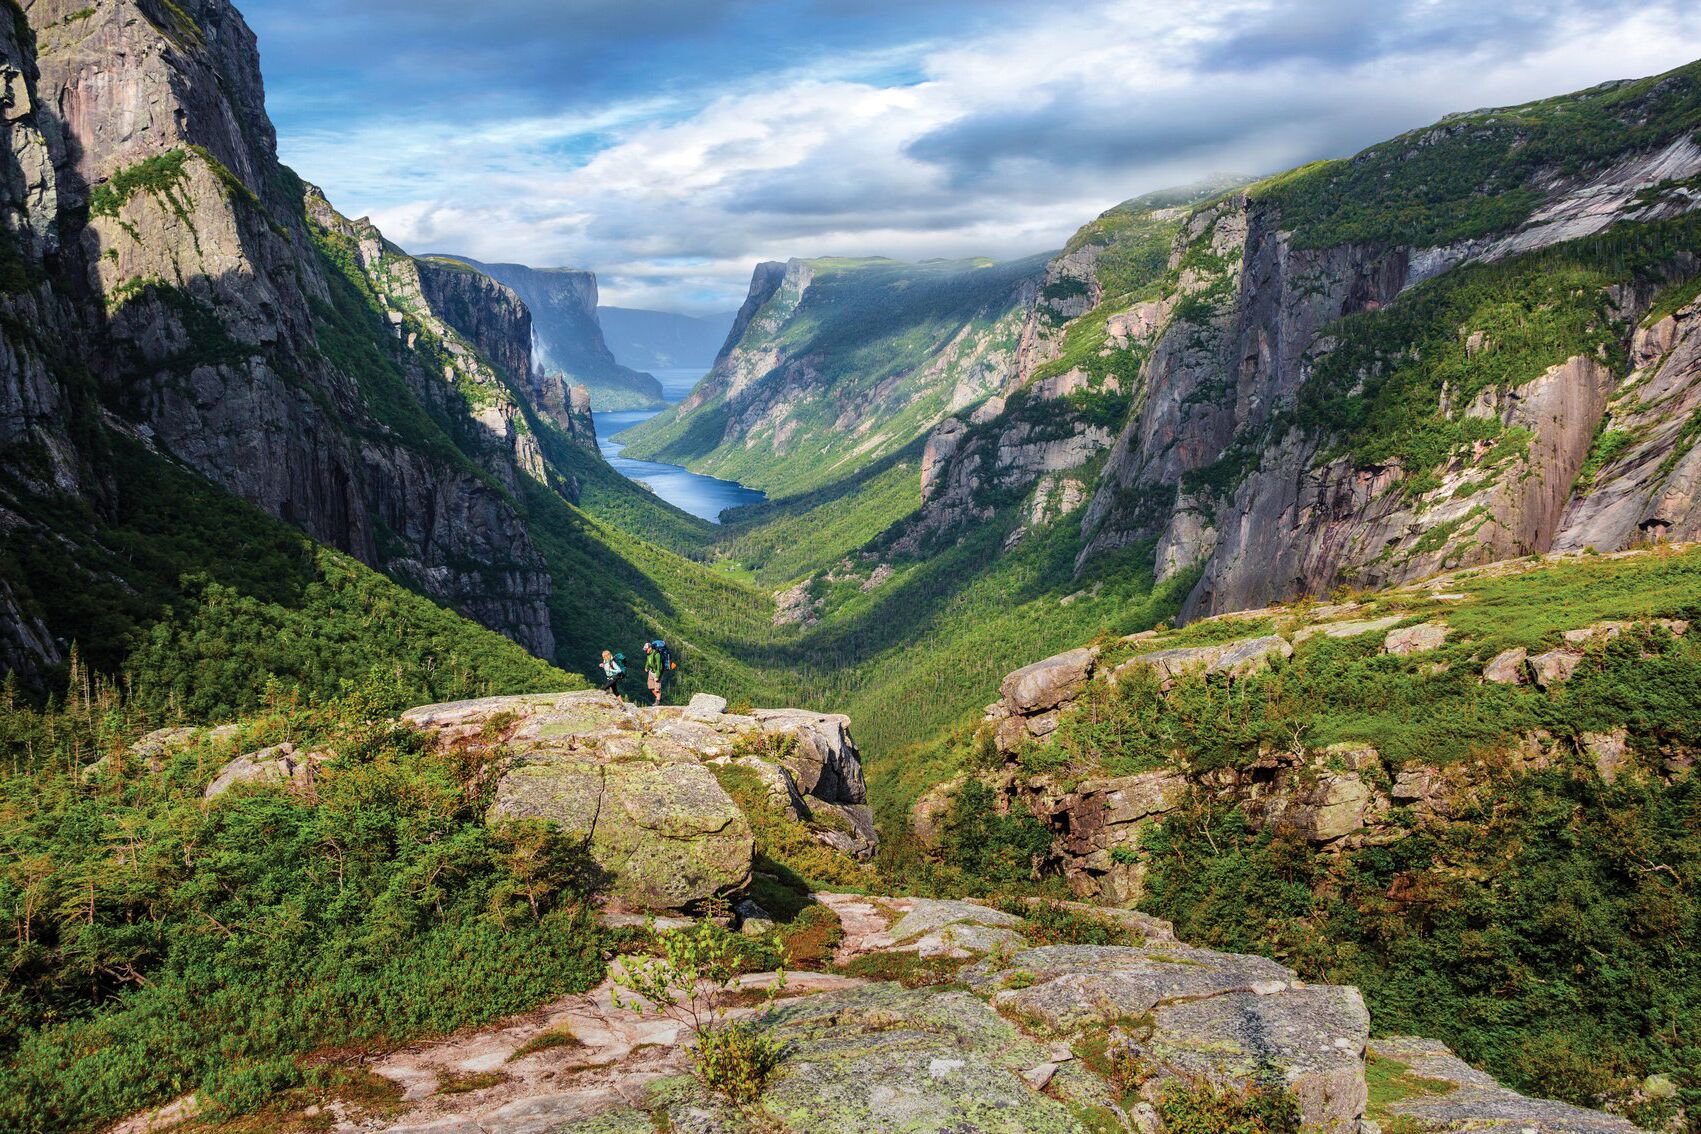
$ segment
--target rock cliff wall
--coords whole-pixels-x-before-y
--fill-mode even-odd
[[[568,386],[585,385],[597,411],[662,407],[661,385],[651,375],[622,366],[608,349],[598,319],[598,284],[595,274],[587,270],[564,268],[541,269],[510,263],[485,264],[462,257],[445,255],[432,258],[443,263],[468,265],[513,290],[530,309],[536,334],[534,363],[544,372],[556,375]]]
[[[1306,170],[1182,208],[1158,199],[1130,203],[1090,224],[1050,266],[1026,331],[1011,391],[937,427],[925,447],[922,508],[897,546],[913,551],[1018,501],[1030,528],[1080,506],[1080,569],[1108,551],[1151,540],[1159,578],[1199,571],[1183,617],[1195,618],[1349,584],[1381,587],[1451,567],[1558,549],[1617,550],[1646,537],[1688,538],[1696,529],[1694,289],[1674,303],[1660,297],[1701,270],[1690,239],[1669,226],[1701,204],[1690,187],[1701,168],[1693,66],[1656,80],[1572,96],[1578,105],[1611,107],[1624,148],[1586,163],[1544,165],[1493,190],[1537,205],[1506,208],[1507,222],[1491,234],[1430,244],[1411,238],[1328,240],[1302,227],[1319,206],[1287,190]],[[1570,331],[1576,350],[1556,357],[1509,342],[1493,311],[1434,300],[1556,270],[1589,264],[1595,332]],[[1389,143],[1340,166],[1385,162],[1385,181],[1422,180],[1417,167],[1469,165],[1466,149],[1502,120],[1484,111]],[[1399,371],[1452,351],[1440,390],[1396,408]],[[1394,418],[1460,439],[1442,450],[1402,450]],[[1363,200],[1328,206],[1360,217],[1360,230],[1402,230],[1380,213],[1370,185]],[[1129,265],[1170,220],[1166,262]],[[1531,133],[1512,130],[1496,168],[1513,168]],[[1661,249],[1628,271],[1621,242]],[[1665,114],[1671,127],[1639,142],[1637,124]],[[1416,228],[1420,234],[1454,223],[1440,208]],[[1573,260],[1539,258],[1562,246],[1583,249]],[[1511,305],[1545,306],[1532,287]]]
[[[347,221],[277,162],[252,33],[226,0],[104,0],[96,5],[40,0],[0,38],[7,85],[3,200],[9,271],[0,382],[0,429],[8,446],[6,524],[45,533],[68,497],[99,511],[102,431],[119,428],[328,545],[343,549],[547,657],[554,649],[547,604],[551,583],[512,499],[522,477],[553,480],[501,370],[512,366],[530,378],[514,325],[523,312],[491,290],[492,307],[463,335],[433,312],[414,263],[367,224]],[[6,619],[9,654],[52,662],[57,651],[34,609]],[[583,435],[569,395],[561,396],[555,421]]]

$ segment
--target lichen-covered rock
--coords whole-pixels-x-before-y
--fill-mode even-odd
[[[609,893],[620,904],[640,910],[678,910],[740,891],[750,879],[755,844],[749,820],[720,783],[711,765],[734,762],[755,772],[768,788],[768,801],[799,820],[814,818],[821,841],[861,858],[871,856],[877,843],[847,718],[797,710],[774,710],[749,718],[708,712],[709,703],[700,701],[694,717],[677,708],[638,708],[598,691],[487,698],[411,709],[401,719],[445,742],[504,745],[511,758],[490,808],[491,819],[542,819],[584,843],[593,861],[609,874]],[[768,761],[740,744],[759,729],[796,738],[783,764]],[[797,776],[800,768],[816,792],[831,792],[839,799],[807,794]]]
[[[758,1098],[736,1106],[689,1075],[691,1029],[617,1004],[610,985],[552,1004],[535,1014],[395,1054],[375,1065],[378,1073],[407,1087],[411,1110],[383,1134],[633,1134],[654,1129],[707,1134],[1077,1134],[1110,1130],[1163,1134],[1158,1105],[1179,1081],[1234,1088],[1276,1085],[1293,1094],[1305,1128],[1323,1134],[1375,1134],[1367,1109],[1367,1012],[1357,989],[1303,984],[1276,962],[1161,941],[1169,927],[1132,911],[1097,911],[1076,905],[1075,912],[1115,918],[1147,937],[1145,946],[1053,946],[987,955],[961,971],[963,986],[905,987],[823,973],[792,973],[782,999],[770,1008],[733,1008],[733,1016],[767,1034],[783,1054]],[[1398,1062],[1405,1073],[1452,1088],[1445,1093],[1380,1091],[1375,1118],[1398,1118],[1425,1132],[1631,1134],[1629,1124],[1612,1116],[1518,1096],[1427,1040],[1373,1041],[1375,1057]],[[1013,933],[1019,920],[976,903],[826,894],[818,897],[843,919],[851,956],[914,950],[916,937],[956,928]],[[509,1073],[501,1085],[463,1095],[434,1092],[444,1075],[495,1067]],[[579,1043],[539,1050],[532,1040],[566,1030]],[[746,994],[773,986],[773,973],[741,977]],[[738,908],[746,926],[762,926],[763,911],[749,903]]]
[[[792,738],[795,742],[794,752],[783,758],[803,794],[832,802],[854,805],[866,804],[867,796],[859,753],[850,734],[850,720],[847,716],[797,709],[756,710],[753,718],[764,732]]]
[[[1169,942],[1149,942],[1142,946],[1046,946],[1011,954],[998,971],[974,975],[972,987],[989,996],[1000,1011],[1022,1020],[1029,1027],[1060,1035],[1150,1011],[1162,1002],[1213,997],[1236,991],[1272,992],[1289,987],[1297,978],[1291,970],[1267,958],[1214,952]]]
[[[776,1008],[770,1027],[788,1047],[788,1059],[756,1105],[783,1130],[812,1134],[883,1134],[972,1131],[978,1134],[1086,1134],[1067,1107],[1036,1090],[1023,1078],[1024,1072],[1046,1062],[1047,1052],[990,1009],[984,1001],[968,993],[903,989],[887,983],[785,1003]]]
[[[726,698],[704,693],[698,693],[693,695],[685,710],[685,715],[695,720],[714,721],[724,714],[729,706]]]
[[[314,752],[298,753],[296,746],[288,742],[236,757],[224,766],[204,790],[203,797],[209,800],[219,797],[240,784],[262,784],[291,785],[301,791],[311,791],[316,780],[318,767],[330,759],[326,754]]]
[[[878,846],[878,836],[874,823],[872,807],[865,804],[852,805],[842,804],[811,797],[807,804],[808,818],[812,819],[815,837],[827,845],[861,861],[872,858]]]
[[[1303,628],[1294,634],[1296,644],[1317,636],[1339,639],[1352,638],[1367,634],[1380,633],[1391,629],[1405,619],[1401,614],[1373,619],[1328,622]]]
[[[1410,627],[1399,628],[1389,632],[1384,641],[1384,651],[1395,656],[1408,656],[1437,649],[1444,645],[1450,629],[1443,623],[1430,622]]]
[[[1584,659],[1582,651],[1569,648],[1559,648],[1528,657],[1527,662],[1535,684],[1544,691],[1571,678]]]
[[[748,821],[708,768],[694,763],[666,763],[634,759],[606,762],[584,756],[535,750],[519,757],[499,783],[491,810],[492,818],[543,819],[557,826],[567,837],[584,841],[597,864],[611,873],[610,893],[625,903],[644,909],[682,908],[740,890],[748,883],[755,844]]]
[[[1520,1134],[1531,1130],[1549,1134],[1633,1134],[1638,1128],[1625,1118],[1552,1100],[1531,1099],[1499,1085],[1491,1076],[1466,1064],[1439,1041],[1402,1037],[1371,1040],[1367,1048],[1372,1055],[1404,1064],[1416,1077],[1450,1085],[1454,1089],[1393,1100],[1386,1109],[1415,1129],[1429,1133]]]
[[[1166,678],[1173,679],[1193,670],[1241,678],[1256,673],[1267,667],[1274,657],[1292,657],[1293,647],[1277,634],[1213,646],[1170,649],[1137,656],[1117,667],[1118,676],[1133,666],[1149,666]]]
[[[1485,665],[1482,676],[1484,681],[1502,684],[1523,684],[1527,679],[1526,664],[1529,652],[1523,647],[1514,647],[1499,653]]]
[[[1024,924],[1020,917],[974,902],[945,900],[915,899],[910,909],[887,930],[887,937],[892,948],[915,951],[924,957],[943,957],[964,958],[992,953],[1009,953],[1028,945],[1020,932]]]
[[[1151,1059],[1164,1073],[1147,1083],[1146,1091],[1154,1098],[1161,1094],[1165,1075],[1181,1075],[1246,1086],[1274,1079],[1296,1094],[1306,1128],[1333,1134],[1356,1134],[1367,1102],[1364,1055],[1370,1020],[1359,990],[1345,986],[1290,987],[1266,994],[1242,991],[1166,1004],[1156,1008],[1150,1044]]]

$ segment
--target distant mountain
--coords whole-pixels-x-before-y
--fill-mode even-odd
[[[713,364],[738,314],[733,310],[701,316],[692,316],[671,312],[602,306],[596,310],[605,341],[615,358],[623,365],[645,370],[699,368],[706,372]]]
[[[470,266],[514,290],[531,311],[536,338],[536,361],[547,371],[562,373],[570,385],[583,384],[589,389],[593,408],[599,411],[659,407],[663,404],[661,386],[651,375],[620,364],[606,345],[597,314],[598,285],[593,271],[567,268],[540,269],[513,263],[485,264],[460,255],[433,254],[429,259]]]
[[[1048,258],[1043,255],[1009,263],[975,260],[905,263],[884,258],[791,260],[757,265],[748,297],[709,375],[684,402],[627,433],[629,455],[671,462],[780,493],[806,492],[891,456],[924,436],[948,416],[972,409],[1003,391],[1019,372],[1023,325],[1035,301]]]

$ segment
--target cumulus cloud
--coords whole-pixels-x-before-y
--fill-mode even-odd
[[[1103,208],[1136,194],[1228,169],[1257,173],[1351,151],[1454,110],[1510,103],[1676,66],[1701,54],[1701,15],[1689,5],[1578,0],[1486,6],[1461,0],[1405,0],[1368,6],[1340,0],[1235,0],[1096,3],[1069,11],[1029,0],[752,0],[707,4],[668,0],[490,0],[468,21],[446,0],[375,0],[359,6],[320,0],[249,0],[246,8],[261,35],[285,157],[346,210],[369,214],[403,246],[543,265],[572,264],[597,269],[608,302],[689,310],[723,309],[741,298],[753,262],[796,255],[1017,256],[1054,247]],[[329,62],[302,62],[299,22],[317,11],[338,26],[367,28],[350,90],[312,80]],[[384,100],[359,91],[376,80],[411,94]]]

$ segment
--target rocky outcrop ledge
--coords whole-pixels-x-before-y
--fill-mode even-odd
[[[1169,924],[1134,912],[1072,908],[1077,916],[1107,919],[1127,945],[1035,944],[1033,926],[1015,914],[972,902],[818,894],[846,931],[836,971],[791,973],[774,1009],[734,1009],[782,1042],[783,1060],[757,1102],[735,1109],[690,1078],[690,1032],[670,1020],[635,1013],[614,1003],[610,983],[489,1029],[376,1056],[367,1067],[403,1090],[402,1113],[386,1119],[365,1118],[332,1099],[315,1108],[340,1130],[368,1134],[649,1134],[662,1130],[712,1134],[893,1134],[1162,1133],[1159,1104],[1177,1083],[1273,1084],[1294,1094],[1307,1130],[1325,1134],[1376,1134],[1384,1125],[1421,1134],[1492,1130],[1588,1134],[1634,1134],[1625,1119],[1508,1091],[1431,1040],[1371,1040],[1369,1015],[1356,988],[1304,985],[1289,968],[1264,958],[1199,949],[1177,942]],[[918,988],[849,974],[914,963],[917,956],[943,965],[937,983]],[[1379,1062],[1386,1087],[1369,1098],[1366,1060]],[[752,991],[773,983],[772,973],[742,978]]]
[[[1123,905],[1138,902],[1144,891],[1143,834],[1185,803],[1192,792],[1238,805],[1252,822],[1305,840],[1324,852],[1346,850],[1403,837],[1396,811],[1420,822],[1448,815],[1489,777],[1488,760],[1445,765],[1392,760],[1369,743],[1267,745],[1240,765],[1197,774],[1180,758],[1150,769],[1116,777],[1090,767],[1030,775],[1022,766],[1023,749],[1051,744],[1070,712],[1107,686],[1141,676],[1164,696],[1188,675],[1226,683],[1246,679],[1287,658],[1316,638],[1376,642],[1378,653],[1441,672],[1449,663],[1424,660],[1464,638],[1449,622],[1455,610],[1470,605],[1472,581],[1514,575],[1565,557],[1553,556],[1437,576],[1365,602],[1268,608],[1225,615],[1180,632],[1148,631],[1049,657],[1008,674],[982,720],[1005,764],[989,776],[1004,808],[1025,808],[1053,831],[1052,857],[1077,896]],[[1473,678],[1484,684],[1525,685],[1547,692],[1572,679],[1589,654],[1628,634],[1686,635],[1693,631],[1686,619],[1652,618],[1595,622],[1562,630],[1540,653],[1513,647],[1479,662]],[[1496,765],[1531,772],[1576,759],[1608,783],[1627,772],[1630,736],[1623,728],[1582,734],[1572,746],[1539,729],[1526,732],[1493,757]],[[937,785],[916,801],[910,826],[923,845],[935,849],[961,779]],[[1673,750],[1656,771],[1669,779],[1692,774],[1693,755]],[[1212,631],[1205,644],[1168,644],[1201,628]],[[1641,550],[1596,557],[1599,561],[1644,557],[1661,552]]]
[[[725,699],[700,694],[686,707],[640,708],[598,691],[497,697],[415,708],[402,715],[403,722],[433,735],[439,743],[459,742],[501,749],[505,761],[491,809],[492,818],[542,819],[584,842],[596,863],[609,874],[609,896],[615,904],[637,911],[683,909],[740,892],[750,880],[754,851],[750,821],[715,776],[714,765],[741,765],[756,773],[769,788],[769,801],[803,821],[812,821],[821,841],[860,858],[871,856],[877,841],[848,717],[794,709],[756,710],[748,715],[726,713]]]

